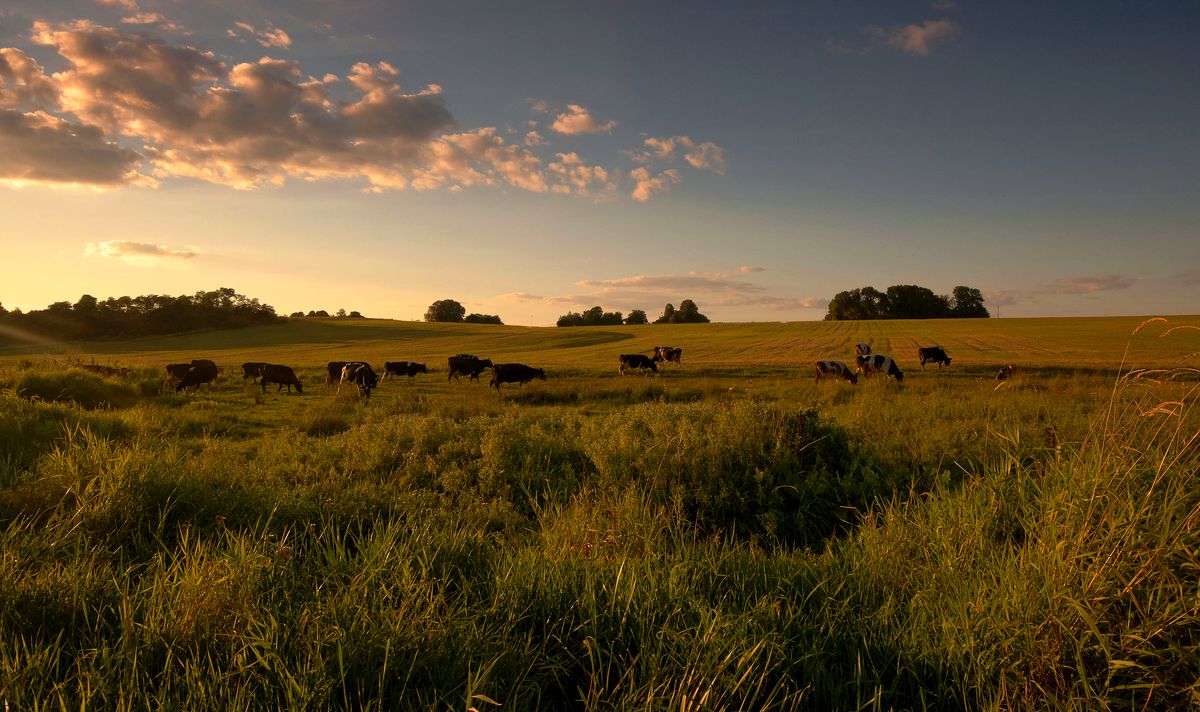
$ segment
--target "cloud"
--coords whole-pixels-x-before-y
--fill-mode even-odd
[[[54,107],[58,100],[58,91],[50,78],[46,76],[42,67],[33,59],[17,48],[0,48],[0,109],[14,109],[24,105],[39,109]]]
[[[1170,278],[1186,286],[1195,286],[1200,285],[1200,270],[1174,275]]]
[[[234,27],[227,30],[225,35],[231,38],[240,38],[243,34],[247,35],[263,47],[272,47],[286,49],[291,47],[292,40],[286,31],[269,24],[264,28],[260,29],[249,23],[242,21],[234,22]]]
[[[644,167],[638,167],[629,172],[630,177],[636,182],[631,198],[640,202],[648,202],[653,195],[669,190],[671,186],[680,182],[681,177],[678,171],[674,169],[668,169],[653,175]]]
[[[585,279],[576,283],[586,291],[559,295],[547,296],[521,292],[500,295],[504,300],[585,307],[600,305],[610,309],[645,309],[654,305],[677,302],[683,298],[694,298],[702,307],[727,308],[756,306],[779,311],[826,308],[829,300],[816,298],[797,298],[769,294],[764,287],[739,279],[743,275],[765,271],[762,267],[742,266],[719,273],[691,272],[680,274],[638,275],[608,279]]]
[[[97,0],[98,4],[103,6],[123,8],[128,11],[135,12],[139,11],[139,6],[136,0]]]
[[[122,240],[111,240],[103,242],[89,242],[84,249],[84,256],[94,257],[115,258],[137,266],[149,266],[166,262],[185,262],[193,259],[201,254],[195,246],[188,246],[180,250],[174,250],[166,246],[153,243]]]
[[[1137,282],[1136,278],[1117,274],[1103,274],[1091,276],[1058,279],[1053,283],[1039,288],[1036,292],[1046,294],[1093,294],[1098,292],[1122,290],[1132,286]]]
[[[631,153],[632,160],[639,163],[648,163],[655,160],[669,162],[674,161],[678,153],[682,155],[683,159],[695,169],[709,171],[716,174],[724,174],[726,166],[723,149],[714,143],[710,142],[697,143],[689,136],[674,136],[665,138],[648,137],[644,141],[645,151]]]
[[[608,199],[627,189],[641,203],[681,182],[678,169],[639,167],[629,171],[586,161],[575,152],[559,151],[544,159],[536,151],[550,144],[537,129],[504,137],[493,127],[459,128],[437,83],[414,90],[401,87],[398,69],[387,62],[357,62],[344,74],[308,75],[296,61],[267,56],[248,62],[231,62],[201,47],[166,40],[148,31],[131,32],[81,19],[63,23],[34,22],[30,36],[34,43],[57,51],[60,70],[51,75],[19,48],[0,48],[0,111],[6,111],[1,139],[14,146],[18,136],[32,141],[0,156],[0,177],[11,183],[25,181],[87,183],[108,187],[129,184],[153,185],[172,178],[188,178],[246,190],[281,184],[290,179],[358,181],[371,191],[407,189],[460,191],[471,186],[494,186]],[[699,170],[722,173],[726,162],[719,146],[676,135],[669,149],[648,142],[644,152],[665,152]],[[555,118],[553,136],[611,130],[615,121],[598,122],[583,106],[573,104]],[[286,33],[240,22],[231,32],[271,47],[289,44]],[[137,3],[112,0],[106,4],[140,13]],[[535,101],[533,110],[553,111]]]
[[[1027,299],[1027,295],[1021,291],[1015,290],[995,290],[983,292],[985,303],[991,305],[998,307],[1014,305]]]
[[[558,114],[551,126],[551,130],[566,135],[574,135],[609,132],[617,125],[617,121],[598,122],[585,107],[575,104],[569,104],[566,112]]]
[[[931,3],[931,7],[936,10],[943,11],[952,11],[958,9],[958,4],[956,0],[933,0]]]
[[[928,20],[921,24],[913,24],[884,28],[877,25],[866,26],[863,31],[870,37],[909,54],[924,56],[931,54],[934,44],[954,36],[962,30],[957,23],[947,18],[937,20]]]
[[[558,160],[547,165],[549,174],[557,181],[550,190],[562,193],[572,193],[582,196],[611,196],[617,191],[617,185],[605,168],[586,164],[576,153],[557,153]]]
[[[40,184],[79,185],[107,188],[148,180],[138,175],[135,169],[142,157],[134,151],[106,141],[101,131],[93,126],[69,122],[41,111],[26,113],[0,109],[0,182],[10,185]]]

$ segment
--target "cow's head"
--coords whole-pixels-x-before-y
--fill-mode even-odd
[[[426,366],[426,364],[422,363],[416,363],[418,364],[413,364],[415,372],[420,373],[428,373]]]
[[[535,370],[536,376],[538,379],[545,381],[546,377],[544,370],[539,368]]]
[[[857,373],[846,371],[846,380],[852,384],[856,385],[858,381],[858,377]]]

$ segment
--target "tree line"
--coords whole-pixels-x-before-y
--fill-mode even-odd
[[[626,318],[620,311],[606,312],[599,306],[595,306],[582,312],[570,312],[559,317],[556,326],[563,327],[580,326],[629,325],[640,325],[650,323],[645,311],[638,309],[632,310]],[[656,324],[671,323],[709,323],[709,318],[701,313],[693,300],[684,299],[677,310],[672,303],[665,304],[663,313],[652,323]]]
[[[825,320],[929,319],[934,318],[988,318],[990,314],[984,305],[984,299],[980,290],[965,286],[956,286],[951,295],[939,295],[927,288],[915,285],[892,285],[884,293],[871,286],[840,292],[830,301]]]
[[[18,309],[10,311],[0,305],[0,323],[36,334],[57,339],[80,339],[121,338],[168,334],[204,329],[224,329],[278,323],[281,319],[273,307],[241,294],[230,288],[221,288],[211,291],[201,291],[191,295],[150,295],[113,297],[103,300],[84,293],[76,302],[62,301],[52,303],[44,309],[24,312]]]
[[[475,313],[467,314],[464,305],[453,299],[442,299],[431,303],[424,316],[424,321],[429,322],[464,323],[490,324],[503,325],[502,319],[497,315]]]

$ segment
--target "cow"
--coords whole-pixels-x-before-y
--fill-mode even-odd
[[[193,362],[197,365],[189,365],[188,369],[179,380],[175,387],[175,391],[179,392],[187,388],[198,389],[199,385],[217,380],[218,372],[217,367],[210,361],[201,360],[199,363]]]
[[[883,373],[899,382],[903,382],[903,374],[895,362],[890,356],[875,354],[873,355],[866,355],[857,357],[858,371],[865,375],[870,375],[874,373]]]
[[[348,383],[352,383],[357,386],[361,395],[368,400],[372,389],[377,387],[379,379],[369,364],[363,363],[350,363],[343,367],[337,392],[339,393],[342,385]]]
[[[409,377],[411,383],[415,378],[415,375],[428,372],[425,364],[407,361],[399,361],[397,362],[385,362],[384,367],[384,372],[379,381],[381,382],[386,379],[389,375]]]
[[[654,349],[654,360],[661,362],[672,362],[681,366],[681,359],[682,349],[677,347],[656,346]]]
[[[488,386],[494,386],[499,393],[500,385],[504,383],[517,383],[521,385],[535,379],[546,380],[544,370],[517,363],[493,364],[493,377]]]
[[[658,372],[657,365],[658,361],[651,357],[640,354],[621,354],[619,357],[619,374],[623,376],[626,369],[648,369],[656,373]]]
[[[466,354],[459,354],[448,358],[448,382],[453,378],[458,378],[466,374],[471,381],[477,381],[480,373],[487,368],[492,368],[494,363],[489,359],[479,359],[476,355]]]
[[[266,393],[266,388],[269,383],[278,384],[277,393],[282,391],[286,385],[290,394],[293,384],[296,388],[298,393],[303,393],[302,383],[295,374],[292,368],[284,365],[270,364],[264,364],[260,370],[262,391]]]
[[[995,378],[998,381],[1004,381],[1011,377],[1015,374],[1015,365],[1009,364],[1000,368]]]
[[[859,343],[855,345],[855,357],[868,356],[871,354],[872,350],[871,345],[864,343]]]
[[[858,378],[857,374],[848,367],[844,362],[836,360],[822,360],[816,362],[816,375],[814,383],[818,383],[828,377],[844,380],[857,385]]]
[[[933,347],[918,347],[918,354],[922,370],[927,362],[936,362],[941,370],[942,365],[949,366],[952,358],[948,356],[942,347],[938,346]]]
[[[269,364],[262,362],[247,362],[242,364],[243,376],[243,384],[244,386],[247,378],[252,379],[252,382],[256,383],[261,374],[260,373],[261,369]]]

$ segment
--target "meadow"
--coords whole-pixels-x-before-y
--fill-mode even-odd
[[[580,709],[1185,709],[1200,706],[1200,417],[1196,410],[1200,317],[1024,319],[678,325],[557,329],[358,320],[291,320],[284,325],[111,342],[0,344],[0,696],[7,708]],[[427,361],[431,374],[386,381],[368,402],[322,384],[326,360]],[[461,352],[546,368],[548,380],[517,387],[446,381],[445,357]],[[896,357],[906,379],[814,384],[811,363],[820,357],[850,360],[857,341]],[[225,368],[221,380],[194,393],[162,391],[163,364],[209,357]],[[306,386],[301,396],[242,383],[243,360],[293,365]],[[684,360],[656,377],[616,374],[618,353],[647,353],[656,345],[681,346]],[[916,365],[916,347],[940,343],[955,360],[947,370]],[[128,367],[124,376],[99,377],[78,367],[90,363]],[[1000,385],[992,376],[1009,362],[1018,374]]]

